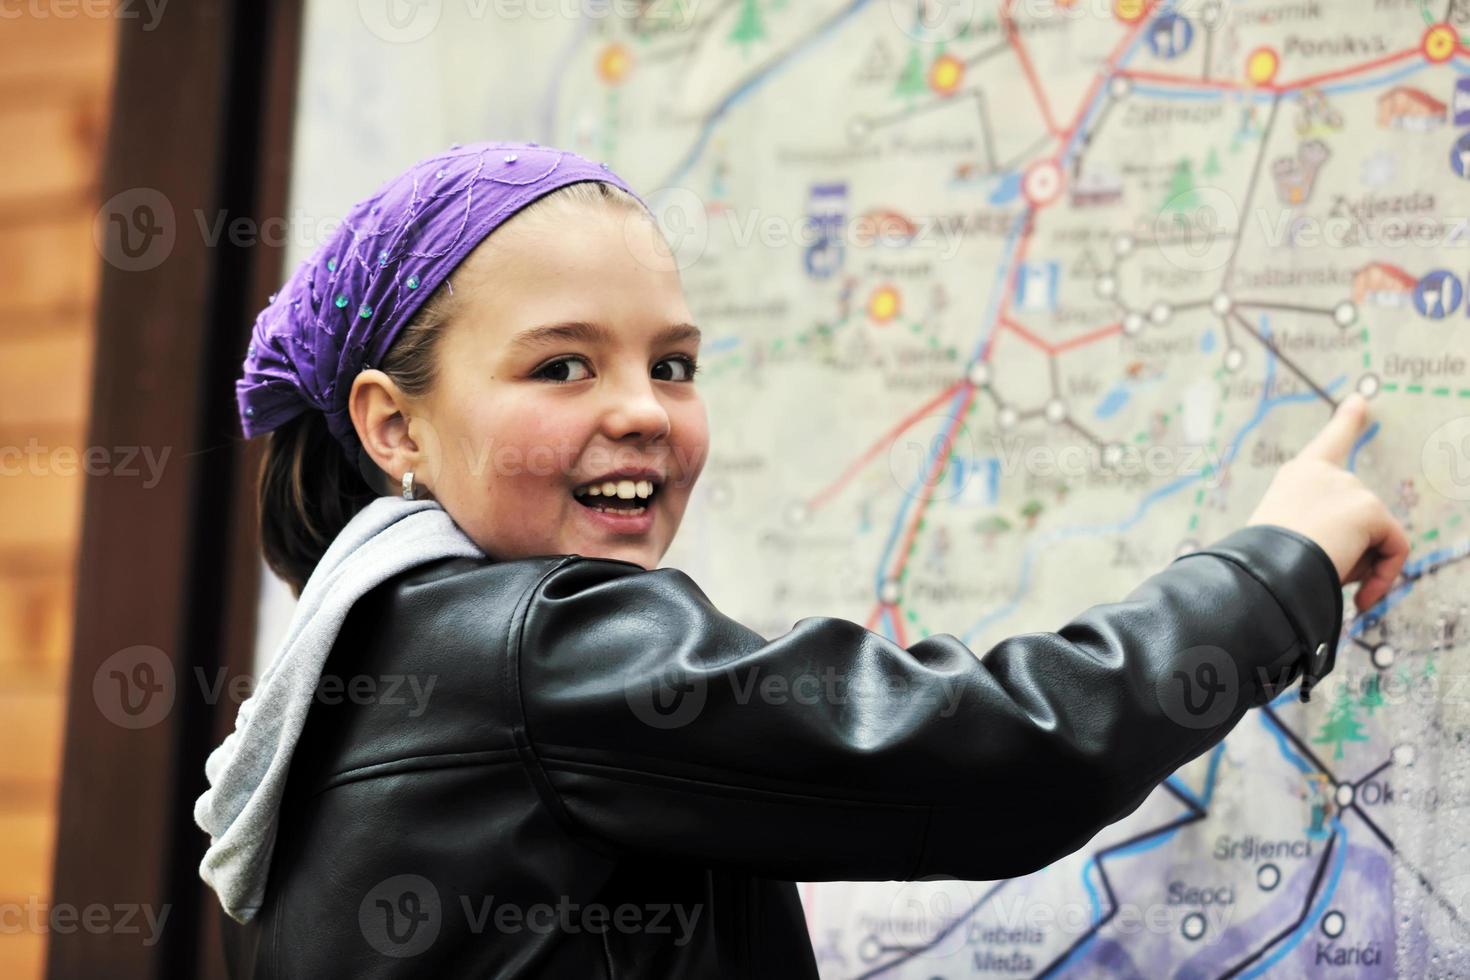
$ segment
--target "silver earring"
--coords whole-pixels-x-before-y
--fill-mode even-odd
[[[405,472],[402,478],[402,499],[411,501],[415,499],[414,474],[411,470]]]

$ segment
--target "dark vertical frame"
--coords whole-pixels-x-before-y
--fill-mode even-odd
[[[236,704],[227,698],[208,704],[198,679],[251,673],[259,564],[253,490],[259,450],[240,437],[233,390],[255,313],[282,276],[282,248],[207,243],[195,216],[262,219],[285,214],[302,13],[300,0],[195,0],[169,6],[152,32],[135,20],[120,20],[114,98],[100,199],[145,187],[161,192],[172,207],[175,242],[166,259],[152,268],[130,272],[104,260],[99,294],[88,447],[147,446],[170,454],[156,487],[116,476],[90,476],[85,490],[52,903],[54,908],[145,906],[169,914],[157,944],[145,945],[148,930],[50,928],[47,965],[50,977],[223,977],[215,899],[197,877],[206,839],[193,822],[192,803],[204,788],[203,759],[233,725]],[[109,721],[92,692],[97,669],[112,653],[141,643],[159,647],[172,663],[174,706],[148,728],[128,729]]]

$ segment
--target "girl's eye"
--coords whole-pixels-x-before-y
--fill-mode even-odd
[[[564,383],[582,380],[591,376],[590,370],[585,359],[578,357],[567,357],[550,363],[539,369],[534,376],[557,383]]]
[[[683,355],[663,359],[654,366],[653,375],[656,380],[683,382],[692,382],[698,370],[698,366],[694,359]]]

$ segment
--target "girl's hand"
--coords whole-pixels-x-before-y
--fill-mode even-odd
[[[1330,421],[1305,448],[1279,469],[1246,525],[1271,524],[1299,532],[1319,544],[1333,562],[1343,585],[1362,581],[1354,600],[1359,611],[1367,610],[1387,594],[1408,558],[1409,541],[1404,529],[1375,494],[1357,476],[1344,469],[1348,454],[1368,423],[1368,404],[1363,396],[1355,392],[1341,402]]]

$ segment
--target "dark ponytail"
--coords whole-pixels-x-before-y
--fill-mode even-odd
[[[359,471],[327,428],[325,417],[319,410],[308,410],[267,434],[258,485],[260,539],[266,563],[298,595],[335,537],[359,511],[379,496],[396,492],[390,481],[363,452]],[[409,397],[422,397],[433,387],[437,371],[436,345],[453,304],[453,288],[447,278],[403,329],[378,367]],[[542,197],[517,213],[516,217],[556,204],[571,208],[612,204],[634,211],[645,211],[638,201],[612,185],[598,180],[567,185]],[[495,239],[493,233],[481,247]]]
[[[324,414],[315,410],[304,412],[268,434],[259,479],[260,538],[267,565],[288,584],[297,596],[333,539],[357,512],[379,495],[348,460],[339,442],[329,433]]]
[[[389,480],[365,453],[359,453],[361,469],[354,465],[328,428],[323,413],[310,409],[267,434],[258,485],[260,539],[266,563],[298,596],[332,541],[358,512],[379,496],[394,492]],[[419,397],[427,393],[435,381],[435,348],[453,296],[446,280],[404,328],[378,367],[408,396]]]

